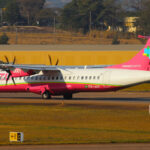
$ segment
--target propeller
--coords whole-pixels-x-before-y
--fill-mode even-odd
[[[49,57],[50,65],[52,65],[52,59],[50,55],[48,55]],[[55,64],[56,67],[59,63],[59,60],[58,58]]]
[[[59,62],[58,58],[55,65],[57,66]]]
[[[9,61],[7,56],[4,56],[6,60],[7,64],[9,64]]]
[[[8,75],[6,81],[6,86],[8,82],[8,81],[10,78],[10,76],[13,82],[15,86],[16,84],[14,78],[13,76],[12,78],[12,75],[11,70],[7,68],[5,70],[4,68],[2,69],[8,73]],[[7,56],[4,56],[6,60],[6,63],[4,61],[3,64],[8,64],[9,64],[9,60]],[[14,62],[10,63],[14,65],[16,61],[16,57],[14,57],[13,61]],[[0,63],[1,63],[1,62],[0,61]]]
[[[12,75],[11,71],[9,70],[5,70],[8,74],[6,81],[6,86],[7,84],[9,79]],[[12,79],[13,82],[15,86],[16,84],[13,76]]]
[[[50,55],[48,55],[49,57],[50,65],[52,65],[52,60]]]

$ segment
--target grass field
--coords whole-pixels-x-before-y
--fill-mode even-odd
[[[100,104],[92,105],[84,104],[80,105],[76,104],[68,104],[60,105],[62,104],[44,105],[0,105],[0,145],[6,144],[10,144],[8,136],[9,131],[20,131],[24,132],[25,140],[24,144],[54,144],[77,143],[111,143],[142,142],[150,142],[150,116],[148,113],[148,104],[124,103],[105,103],[101,102]]]
[[[51,44],[112,44],[112,41],[113,37],[112,33],[106,32],[96,31],[92,31],[92,33],[90,34],[86,34],[86,35],[79,33],[75,33],[63,31],[59,31],[55,33],[28,33],[20,32],[16,34],[16,32],[6,32],[9,38],[9,44],[40,44],[44,45]],[[120,40],[120,44],[142,44],[140,43],[142,42],[137,39],[132,37],[130,38],[126,38],[125,37],[118,39]],[[0,35],[2,35],[2,33],[1,31]],[[16,43],[16,38],[17,36],[17,41]],[[110,36],[112,37],[109,37]]]

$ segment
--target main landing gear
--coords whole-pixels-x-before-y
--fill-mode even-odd
[[[50,93],[48,91],[44,91],[46,92],[42,93],[42,99],[50,99],[51,97]]]
[[[42,99],[46,99],[44,100],[49,99],[51,99],[51,95],[49,91],[44,91],[46,92],[42,93],[41,97],[42,95]],[[67,100],[72,99],[73,95],[74,94],[68,93],[66,94],[65,95],[64,93],[63,98]]]
[[[65,94],[63,95],[64,99],[68,99],[66,100],[72,99],[73,95],[71,94]]]

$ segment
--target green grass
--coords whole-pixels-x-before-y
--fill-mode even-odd
[[[25,140],[23,144],[54,144],[77,143],[104,143],[144,142],[150,142],[150,117],[148,113],[148,108],[141,106],[137,105],[133,106],[122,104],[123,105],[107,105],[104,110],[103,106],[97,107],[99,106],[83,105],[80,106],[78,105],[73,106],[69,105],[50,105],[46,106],[14,105],[0,105],[0,144],[10,144],[8,136],[10,131],[19,131],[24,132]]]

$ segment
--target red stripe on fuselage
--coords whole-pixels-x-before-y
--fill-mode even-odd
[[[81,92],[100,92],[115,91],[120,89],[122,87],[117,86],[107,85],[100,85],[86,84],[82,84],[64,83],[38,83],[34,84],[24,84],[12,85],[0,86],[0,92],[30,92],[40,94],[40,90],[44,88],[43,87],[47,90],[51,92],[52,95],[62,95],[64,93],[70,92],[74,93]]]

